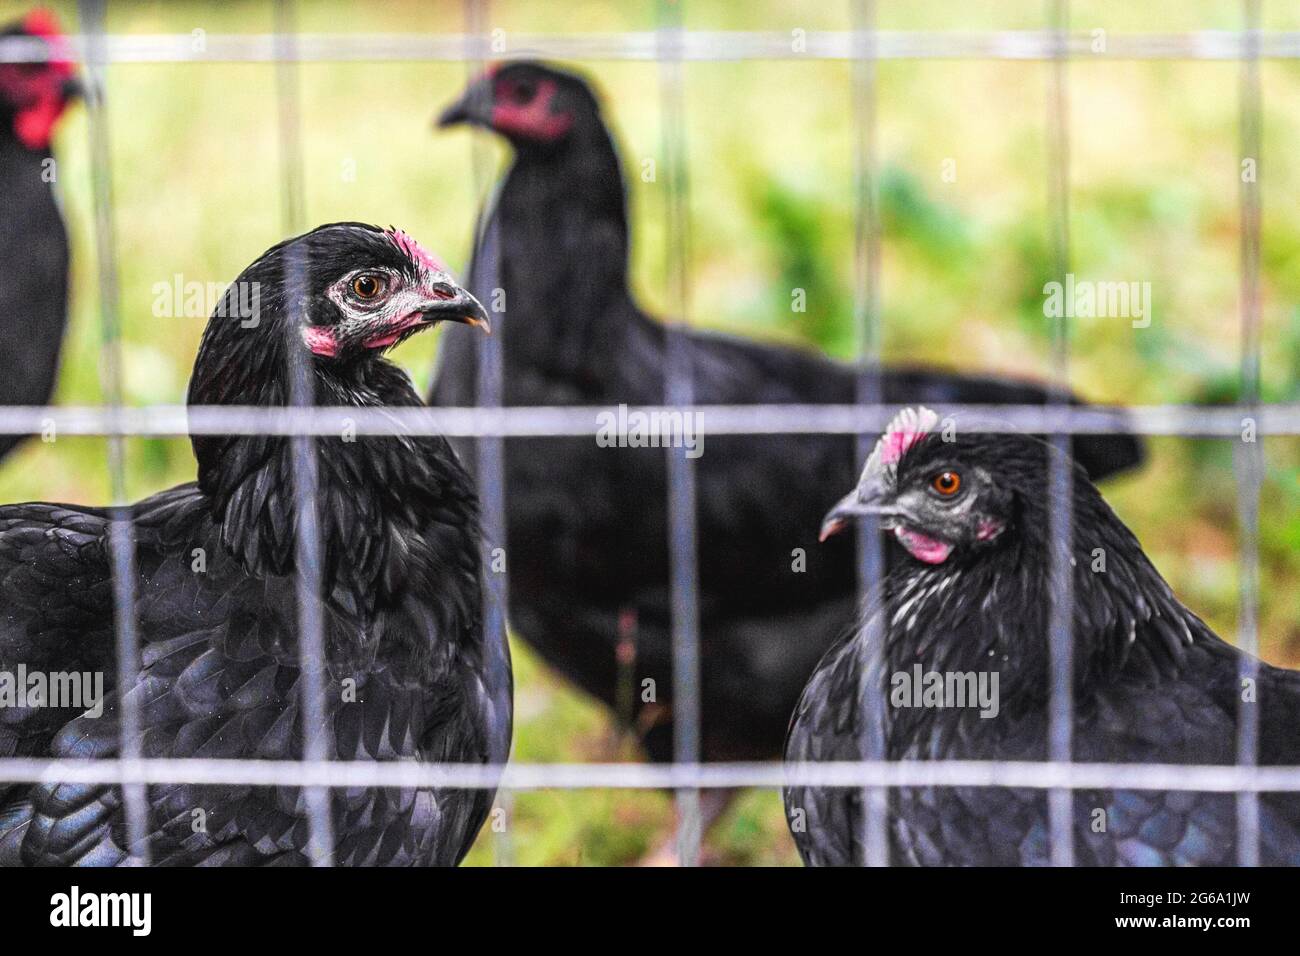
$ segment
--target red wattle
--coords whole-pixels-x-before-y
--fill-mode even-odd
[[[16,114],[14,121],[14,132],[21,143],[30,150],[47,149],[53,137],[54,128],[63,110],[63,104],[58,98],[46,96],[40,99],[34,104]]]

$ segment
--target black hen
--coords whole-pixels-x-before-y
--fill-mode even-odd
[[[119,749],[119,696],[132,693],[140,705],[146,757],[299,759],[305,725],[300,707],[291,441],[284,437],[195,437],[199,481],[147,498],[133,508],[142,668],[129,687],[116,687],[108,512],[73,506],[29,504],[0,508],[0,671],[102,672],[108,689],[100,718],[71,707],[0,707],[0,756],[112,757]],[[511,726],[511,674],[504,634],[485,631],[482,621],[477,499],[470,479],[444,438],[318,438],[327,728],[334,760],[504,762]],[[386,348],[442,319],[481,324],[484,312],[415,241],[401,233],[352,223],[324,226],[271,249],[242,273],[208,323],[189,388],[191,405],[287,405],[289,343],[301,343],[317,405],[420,406],[406,374],[380,356]],[[299,788],[168,785],[149,787],[148,851],[156,864],[306,863],[307,817]],[[331,792],[337,864],[453,864],[463,857],[489,809],[491,792],[353,789]],[[0,863],[116,865],[127,851],[120,791],[99,785],[8,785],[0,789]],[[306,269],[291,283],[285,273],[290,261]]]
[[[499,306],[495,283],[504,291],[504,311],[493,318],[503,328],[504,403],[509,406],[658,404],[664,401],[665,326],[638,308],[628,289],[626,199],[618,158],[591,88],[574,75],[533,63],[513,62],[492,71],[442,114],[441,124],[471,123],[497,131],[511,142],[516,154],[494,207],[484,217],[471,271],[470,290]],[[704,758],[712,760],[776,757],[799,692],[839,622],[852,620],[856,582],[848,543],[816,550],[820,502],[851,483],[856,472],[852,437],[718,437],[709,437],[697,463]],[[554,667],[637,726],[652,759],[670,760],[672,722],[665,452],[651,448],[605,448],[588,438],[508,440],[505,448],[510,625]],[[704,403],[846,403],[855,400],[855,372],[816,354],[700,332],[691,336],[696,401]],[[892,369],[883,378],[889,401],[1042,402],[1043,387],[915,369]],[[475,405],[477,342],[450,329],[431,400],[440,405]],[[1137,441],[1126,438],[1079,439],[1075,450],[1095,477],[1134,465],[1141,455]],[[635,641],[635,662],[619,670],[619,640]],[[655,681],[655,706],[642,702],[646,678]]]
[[[943,434],[933,411],[907,409],[884,436],[856,488],[827,517],[822,533],[831,535],[856,515],[873,513],[901,548],[883,585],[880,605],[868,611],[884,638],[878,673],[870,673],[863,626],[839,642],[816,669],[793,719],[786,747],[787,762],[859,760],[867,753],[862,694],[881,694],[887,760],[1045,760],[1048,753],[1049,663],[1049,446],[1031,436]],[[1241,655],[1180,603],[1081,468],[1073,473],[1074,691],[1073,758],[1080,762],[1228,764],[1234,762]],[[892,792],[887,806],[892,862],[907,864],[1028,865],[1049,863],[1048,808],[1044,790],[964,787],[907,787]],[[1232,864],[1237,852],[1234,794],[1081,789],[1074,796],[1073,844],[1080,865]],[[785,792],[786,813],[801,854],[809,864],[843,865],[861,862],[863,825],[859,790],[794,787]],[[1254,706],[1261,706],[1260,761],[1266,764],[1300,764],[1300,673],[1260,664]],[[1260,807],[1261,853],[1265,863],[1300,864],[1300,797],[1266,793]]]
[[[50,153],[54,127],[78,88],[69,47],[49,12],[38,11],[0,33],[0,37],[37,37],[47,45],[50,59],[44,63],[0,63],[0,197],[6,213],[0,217],[0,405],[45,405],[52,396],[67,316],[69,242],[53,189],[57,171]],[[0,434],[0,459],[21,440],[20,436]]]

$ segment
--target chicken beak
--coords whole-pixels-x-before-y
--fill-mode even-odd
[[[819,534],[819,541],[823,542],[842,531],[852,522],[866,515],[894,515],[898,511],[886,503],[886,490],[882,483],[873,482],[865,484],[861,484],[837,503],[826,515],[822,523]]]
[[[488,313],[478,300],[466,290],[455,287],[454,295],[450,297],[433,299],[426,303],[421,313],[428,322],[453,321],[482,329],[487,334],[492,334]]]
[[[435,124],[439,129],[462,124],[490,126],[493,106],[493,91],[490,83],[479,81],[470,85],[460,99],[446,107],[436,119]]]

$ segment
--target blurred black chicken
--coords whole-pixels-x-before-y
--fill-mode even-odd
[[[657,405],[664,401],[665,326],[639,309],[629,292],[627,202],[617,154],[592,90],[580,77],[536,63],[512,62],[490,71],[441,115],[441,126],[468,123],[496,131],[512,144],[516,156],[492,207],[481,218],[469,288],[494,307],[502,335],[504,405]],[[697,466],[703,757],[712,761],[776,758],[798,693],[838,627],[852,619],[856,581],[848,543],[817,551],[815,532],[825,498],[853,483],[854,439],[845,436],[709,437]],[[671,656],[665,452],[652,448],[605,448],[588,438],[508,440],[505,448],[510,625],[550,663],[636,728],[652,760],[672,759]],[[855,401],[855,371],[816,354],[708,333],[690,335],[697,403],[845,403]],[[899,367],[884,374],[883,393],[890,402],[1041,403],[1046,393],[1041,386]],[[434,405],[475,405],[478,342],[448,330],[432,395]],[[1092,475],[1100,477],[1137,464],[1142,450],[1134,438],[1079,438],[1074,448]],[[646,702],[645,680],[653,680],[655,702]]]
[[[866,752],[863,695],[881,694],[887,760],[1046,760],[1049,694],[1049,446],[1030,436],[951,433],[937,431],[937,414],[908,408],[895,421],[869,460],[857,487],[826,516],[822,535],[832,535],[859,515],[874,514],[900,547],[883,584],[881,604],[869,611],[884,638],[878,673],[869,674],[864,624],[838,642],[816,668],[792,721],[785,756],[790,763],[862,759]],[[1073,758],[1080,762],[1229,764],[1235,762],[1235,719],[1243,694],[1239,671],[1242,656],[1181,604],[1081,468],[1073,472],[1074,699]],[[1048,806],[1044,790],[965,787],[910,787],[891,792],[888,809],[891,862],[915,865],[1039,865],[1049,863]],[[1073,848],[1079,865],[1226,865],[1237,861],[1235,794],[1079,789],[1074,798]],[[859,790],[794,787],[785,792],[786,813],[801,854],[808,864],[845,865],[861,862],[864,827]],[[1300,764],[1300,673],[1260,664],[1255,697],[1261,710],[1260,761],[1265,764]],[[1258,822],[1263,863],[1300,864],[1300,795],[1264,794]],[[963,676],[965,697],[940,694],[929,675]]]
[[[130,688],[116,686],[108,511],[74,506],[28,503],[0,508],[0,671],[102,672],[108,689],[101,718],[69,707],[0,707],[0,756],[112,757],[119,749],[119,695],[130,692],[140,704],[145,757],[300,759],[305,727],[300,706],[292,444],[284,437],[194,437],[199,480],[145,499],[133,508],[142,666]],[[504,763],[511,729],[511,671],[504,635],[483,627],[477,501],[470,479],[444,438],[318,438],[327,729],[334,759]],[[188,391],[190,405],[282,406],[289,402],[288,343],[301,343],[317,405],[420,406],[406,374],[380,356],[388,348],[443,319],[485,326],[483,308],[429,254],[403,233],[347,222],[325,226],[271,248],[239,276],[208,323]],[[299,788],[170,785],[149,787],[148,851],[158,864],[298,864],[308,862],[306,809]],[[335,789],[331,801],[338,865],[455,864],[465,855],[489,808],[490,791]],[[0,789],[0,863],[117,865],[128,851],[119,789],[104,786],[7,784]],[[285,273],[291,260],[305,270],[291,283]]]
[[[0,32],[0,38],[29,37],[44,41],[50,58],[45,62],[0,63],[0,201],[5,213],[0,218],[0,405],[45,405],[53,392],[67,316],[69,243],[54,192],[56,172],[51,154],[52,132],[71,98],[79,94],[71,52],[51,13],[36,11]],[[0,433],[0,458],[4,457],[22,438]]]

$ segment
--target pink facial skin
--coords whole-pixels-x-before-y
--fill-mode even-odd
[[[952,545],[927,536],[919,532],[901,526],[894,529],[894,536],[912,556],[925,563],[935,565],[943,563],[950,555],[953,549]]]
[[[498,90],[497,101],[492,110],[492,127],[503,133],[511,133],[532,139],[548,142],[556,140],[568,132],[573,122],[573,117],[566,113],[551,113],[550,102],[557,89],[553,80],[545,80],[538,84],[536,95],[526,104],[521,105],[510,101]]]
[[[337,357],[339,350],[339,344],[333,329],[323,326],[307,326],[302,332],[304,341],[310,351],[317,355],[330,358]],[[365,348],[384,348],[393,344],[410,328],[422,324],[424,320],[422,315],[415,313],[392,324],[384,331],[364,340]]]
[[[389,327],[389,330],[366,339],[363,344],[368,348],[383,348],[394,344],[404,332],[413,327],[423,324],[424,319],[421,314],[415,313],[400,320]]]
[[[339,350],[339,343],[332,329],[324,326],[309,326],[303,329],[303,338],[310,351],[317,355],[330,358],[337,357]],[[416,313],[393,324],[385,331],[364,340],[364,346],[373,349],[384,348],[393,344],[409,329],[424,322],[422,315]]]
[[[327,357],[335,357],[338,353],[339,345],[332,329],[322,326],[307,326],[302,331],[304,341],[310,350],[315,354]]]

